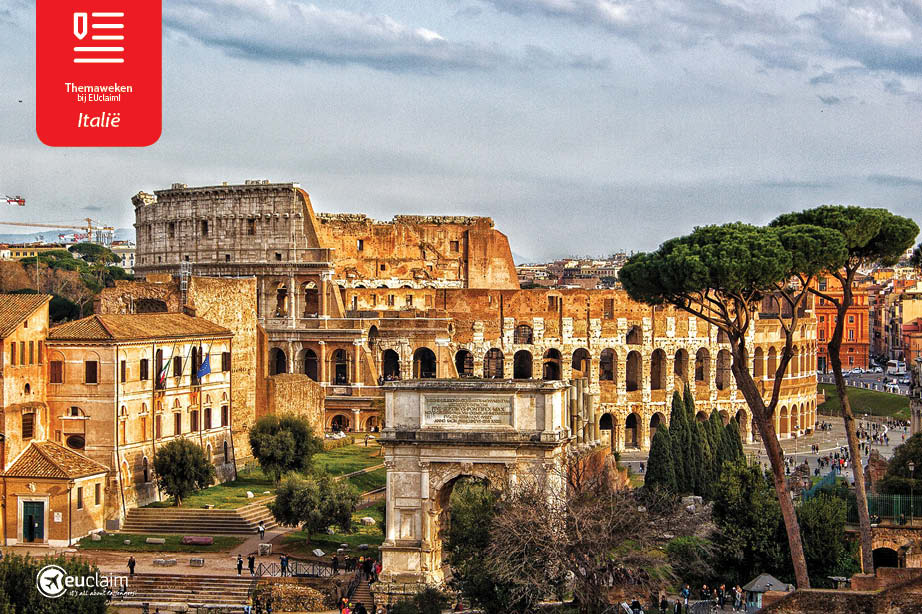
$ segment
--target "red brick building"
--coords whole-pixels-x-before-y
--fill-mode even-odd
[[[870,351],[869,323],[870,313],[867,288],[855,282],[852,289],[853,303],[846,314],[847,320],[844,325],[842,345],[840,349],[840,356],[843,369],[868,368]],[[832,368],[828,357],[828,341],[832,336],[836,325],[837,313],[836,305],[825,299],[819,297],[815,302],[815,313],[817,320],[817,359],[816,370],[822,372],[830,372]],[[816,283],[820,291],[834,298],[841,299],[843,294],[841,283],[832,276],[818,278]]]

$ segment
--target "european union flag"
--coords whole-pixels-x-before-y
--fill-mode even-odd
[[[210,354],[206,354],[204,360],[200,366],[197,372],[197,377],[201,378],[210,373],[211,373],[210,362]]]

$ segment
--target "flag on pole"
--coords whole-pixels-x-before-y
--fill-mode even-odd
[[[208,353],[205,353],[203,362],[201,364],[197,372],[197,377],[200,379],[207,375],[211,373],[210,360],[210,346]]]
[[[158,376],[158,386],[162,388],[165,384],[166,379],[172,360],[175,348],[175,342],[171,349],[171,353],[169,358],[164,363]]]

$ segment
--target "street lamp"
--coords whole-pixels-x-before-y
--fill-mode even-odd
[[[911,459],[907,464],[910,474],[910,487],[911,491],[910,502],[910,526],[914,526],[913,517],[913,510],[914,482],[914,474],[915,464]]]

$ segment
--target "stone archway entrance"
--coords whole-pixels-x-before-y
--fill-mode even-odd
[[[469,477],[485,481],[496,491],[514,485],[520,477],[539,475],[553,486],[563,489],[566,448],[571,441],[567,414],[569,387],[564,381],[430,379],[394,382],[387,384],[384,425],[379,440],[383,448],[387,475],[385,540],[381,547],[383,569],[374,591],[377,599],[385,600],[426,585],[439,584],[445,580],[442,539],[451,492],[458,480]]]

